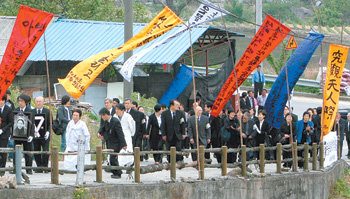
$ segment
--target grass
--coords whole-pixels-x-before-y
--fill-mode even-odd
[[[330,194],[329,198],[331,199],[335,199],[350,198],[350,171],[349,169],[345,169],[345,171],[344,176],[337,181],[333,189],[330,190]]]

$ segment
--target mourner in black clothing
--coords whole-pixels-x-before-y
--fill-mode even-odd
[[[256,133],[255,138],[256,146],[258,146],[261,144],[265,144],[265,138],[270,135],[270,128],[271,130],[269,123],[264,120],[266,116],[266,112],[263,110],[259,112],[258,117],[258,122],[257,120],[254,126],[253,125],[253,130],[257,132],[254,133]],[[259,157],[259,153],[258,151],[256,157]]]
[[[211,141],[207,146],[207,148],[211,148],[209,147],[216,148],[220,148],[221,146],[220,130],[221,128],[220,119],[217,117],[212,116],[210,113],[211,113],[213,104],[210,102],[206,102],[205,105],[205,111],[209,113],[209,118],[211,134]],[[219,163],[221,162],[221,154],[219,153],[215,153],[214,155]],[[210,153],[205,153],[205,157],[206,159],[210,159]]]
[[[169,109],[163,112],[161,116],[162,121],[161,122],[161,131],[163,140],[166,142],[167,150],[171,150],[170,149],[171,146],[175,146],[177,151],[180,151],[182,148],[181,143],[182,145],[182,140],[185,139],[185,128],[186,126],[185,121],[185,117],[184,112],[180,111],[179,109],[180,103],[176,100],[171,100]],[[176,161],[182,161],[184,157],[180,155],[176,155]],[[168,156],[168,162],[170,162],[170,156]]]
[[[347,121],[345,121],[345,131],[347,144],[348,148],[348,151],[347,156],[349,160],[350,158],[350,113],[348,113],[347,116]]]
[[[312,143],[317,143],[317,145],[320,141],[321,133],[321,119],[322,107],[317,107],[316,110],[317,114],[315,115],[313,115],[312,121],[314,125],[314,131],[313,135],[311,139],[312,139]]]
[[[238,148],[238,147],[240,144],[240,127],[239,120],[235,117],[235,113],[233,109],[229,109],[228,113],[229,113],[227,118],[226,118],[224,122],[224,126],[226,131],[229,132],[230,136],[226,144],[228,148]],[[237,154],[235,153],[228,153],[227,156],[227,161],[228,163],[232,163],[236,161],[236,158]]]
[[[13,114],[11,108],[6,105],[5,104],[7,99],[6,95],[4,96],[3,96],[0,102],[0,148],[7,148],[8,146],[8,142],[13,124]],[[5,168],[6,164],[7,157],[7,153],[0,153],[0,168]],[[5,172],[4,171],[0,171],[0,176],[3,176]]]
[[[9,107],[10,107],[12,111],[15,109],[15,105],[14,104],[11,100],[11,94],[10,90],[7,90],[5,95],[6,97],[6,103],[5,104]]]
[[[44,115],[44,120],[43,124],[39,127],[35,126],[34,141],[33,140],[34,146],[34,151],[49,151],[50,137],[50,110],[44,107],[43,108],[44,103],[44,99],[42,96],[38,96],[37,98],[36,96],[35,103],[36,107],[34,110],[35,116],[42,116],[43,113]],[[34,157],[38,168],[39,167],[48,167],[48,163],[49,155],[45,154],[35,154]],[[41,170],[36,170],[36,172],[40,173],[44,172]],[[40,120],[39,122],[38,126],[39,124],[40,126]]]
[[[108,110],[109,110],[111,116],[113,117],[115,114],[116,113],[115,108],[113,105],[113,103],[112,99],[108,98],[107,97],[104,101],[105,108]],[[102,129],[105,123],[105,122],[101,117],[100,122],[100,127],[98,131],[99,132],[101,132]]]
[[[147,133],[149,136],[150,145],[151,149],[156,151],[158,150],[162,150],[163,144],[163,140],[162,140],[160,128],[161,124],[161,115],[163,111],[161,110],[161,106],[158,104],[154,106],[155,113],[151,114],[149,117],[147,128]],[[154,160],[156,165],[160,163],[162,163],[162,154],[153,154]]]
[[[31,116],[31,120],[30,122],[28,121],[29,125],[28,123],[29,128],[26,130],[29,131],[29,136],[27,140],[26,141],[16,140],[15,141],[15,146],[18,145],[23,145],[24,152],[25,151],[31,151],[33,150],[33,146],[34,128],[34,118],[33,120],[34,113],[27,105],[28,103],[29,105],[31,100],[30,96],[22,94],[21,95],[17,97],[17,102],[19,106],[19,107],[14,110],[19,111],[25,113],[29,113],[33,116]],[[24,155],[25,159],[25,164],[27,167],[31,167],[32,165],[32,155],[30,154],[26,154]],[[28,169],[26,170],[27,174],[32,174],[32,170],[30,169]],[[15,157],[13,162],[14,166],[15,168]]]
[[[292,122],[292,115],[289,113],[287,113],[285,117],[285,119],[282,123],[280,130],[282,138],[281,136],[281,138],[280,143],[284,145],[285,144],[291,144],[292,142],[291,138],[295,137],[296,135],[296,123]],[[292,157],[292,151],[287,150],[283,150],[283,159],[293,158]],[[284,167],[286,167],[290,168],[292,165],[292,161],[291,161],[283,164]]]
[[[337,112],[336,118],[334,123],[333,130],[337,132],[338,140],[339,144],[338,147],[338,152],[340,156],[341,157],[343,145],[344,137],[346,129],[346,122],[341,116],[339,112]]]
[[[247,96],[247,93],[245,92],[243,92],[240,100],[240,109],[242,110],[251,108],[250,107],[250,105],[248,108],[247,104],[249,103]]]
[[[61,100],[61,105],[57,110],[57,116],[58,118],[62,129],[64,130],[62,135],[61,136],[61,151],[65,151],[66,147],[66,129],[69,122],[72,118],[72,114],[68,107],[69,107],[70,103],[70,98],[68,95],[64,95]]]
[[[98,112],[101,117],[105,122],[102,129],[101,128],[101,132],[97,133],[99,134],[99,138],[103,140],[106,140],[107,148],[109,149],[113,149],[115,153],[119,153],[121,149],[122,149],[126,150],[127,146],[124,136],[124,134],[119,120],[115,117],[111,116],[110,112],[107,108],[103,108]],[[118,157],[117,155],[110,155],[110,159],[109,161],[112,166],[119,166]],[[121,178],[122,171],[120,170],[112,170],[113,175],[112,173],[111,177],[116,179]]]

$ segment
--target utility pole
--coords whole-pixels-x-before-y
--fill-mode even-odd
[[[133,37],[133,0],[123,0],[124,8],[124,43],[126,42]],[[133,77],[131,77],[131,81],[129,83],[127,80],[123,79],[124,86],[123,95],[124,99],[129,98],[130,98],[131,94],[133,91]],[[124,62],[129,58],[131,57],[133,52],[131,51],[129,51],[124,53]]]
[[[256,25],[257,23],[256,28],[256,33],[257,33],[260,27],[261,24],[262,26],[262,0],[256,0]],[[263,62],[261,62],[261,68],[263,68]]]

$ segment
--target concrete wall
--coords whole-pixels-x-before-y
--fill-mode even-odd
[[[264,178],[251,178],[247,179],[231,178],[225,178],[211,179],[204,181],[192,183],[187,183],[183,182],[166,184],[162,183],[156,184],[120,184],[116,185],[98,184],[88,186],[91,198],[142,198],[149,199],[166,198],[183,199],[187,198],[200,199],[210,198],[223,199],[261,199],[265,198],[278,199],[298,198],[309,199],[327,199],[329,194],[329,190],[343,173],[345,168],[349,166],[345,161],[341,160],[322,172],[305,172],[268,176]],[[15,190],[0,190],[0,198],[29,198],[33,199],[50,198],[57,198],[64,199],[73,198],[73,194],[75,187],[69,186],[56,186],[52,188],[30,188],[30,186],[21,186]]]

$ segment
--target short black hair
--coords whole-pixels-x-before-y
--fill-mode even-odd
[[[190,115],[190,116],[195,115],[195,113],[193,109],[188,112]]]
[[[262,90],[267,92],[267,89],[264,89]]]
[[[117,98],[113,98],[113,101],[118,102],[116,103],[120,104],[120,100]]]
[[[206,102],[205,104],[207,107],[208,108],[212,109],[213,105],[213,103],[211,102]]]
[[[101,109],[100,108],[99,115],[103,116],[104,115],[111,115],[110,111],[106,108],[105,107]]]
[[[22,99],[26,104],[30,103],[31,99],[31,97],[27,95],[23,94],[19,95],[17,98],[17,100]]]
[[[125,111],[125,107],[124,104],[118,104],[117,103],[116,108],[123,111],[124,109]]]
[[[264,110],[260,110],[259,113],[260,115],[260,113],[264,115],[263,116],[267,117],[266,116],[267,114],[265,110],[263,109]]]
[[[132,104],[136,106],[136,109],[138,107],[138,103],[136,101],[132,101]]]
[[[250,90],[248,90],[247,94],[248,92],[248,94],[254,91]]]
[[[127,98],[123,101],[125,102],[126,101],[130,101],[131,104],[132,102],[132,100],[128,98]]]
[[[80,119],[82,115],[82,111],[79,109],[73,109],[72,112],[72,116],[74,112],[77,112],[77,114],[78,112]]]
[[[308,117],[311,117],[310,113],[307,111],[306,110],[303,114],[303,119],[306,114],[310,116]]]
[[[167,109],[166,104],[160,104],[161,108],[162,108],[166,109],[166,107]]]
[[[322,112],[322,107],[318,107],[316,108],[317,114],[321,114]]]
[[[196,97],[196,101],[197,103],[200,99],[201,101],[201,96],[197,95]]]
[[[242,95],[243,98],[247,96],[247,92],[243,92]]]
[[[6,93],[7,94],[11,95],[11,91],[9,90],[7,90]]]
[[[64,95],[63,97],[62,95],[61,101],[61,105],[65,105],[66,104],[70,101],[70,97],[68,95]]]
[[[175,105],[175,101],[177,100],[174,99],[170,101],[169,107],[174,106]]]
[[[161,109],[162,108],[160,104],[156,104],[154,107],[155,112],[159,112]]]
[[[261,66],[260,63],[257,67],[258,68],[262,67]]]
[[[5,101],[6,103],[7,99],[6,93],[4,96],[3,94],[2,101]]]

